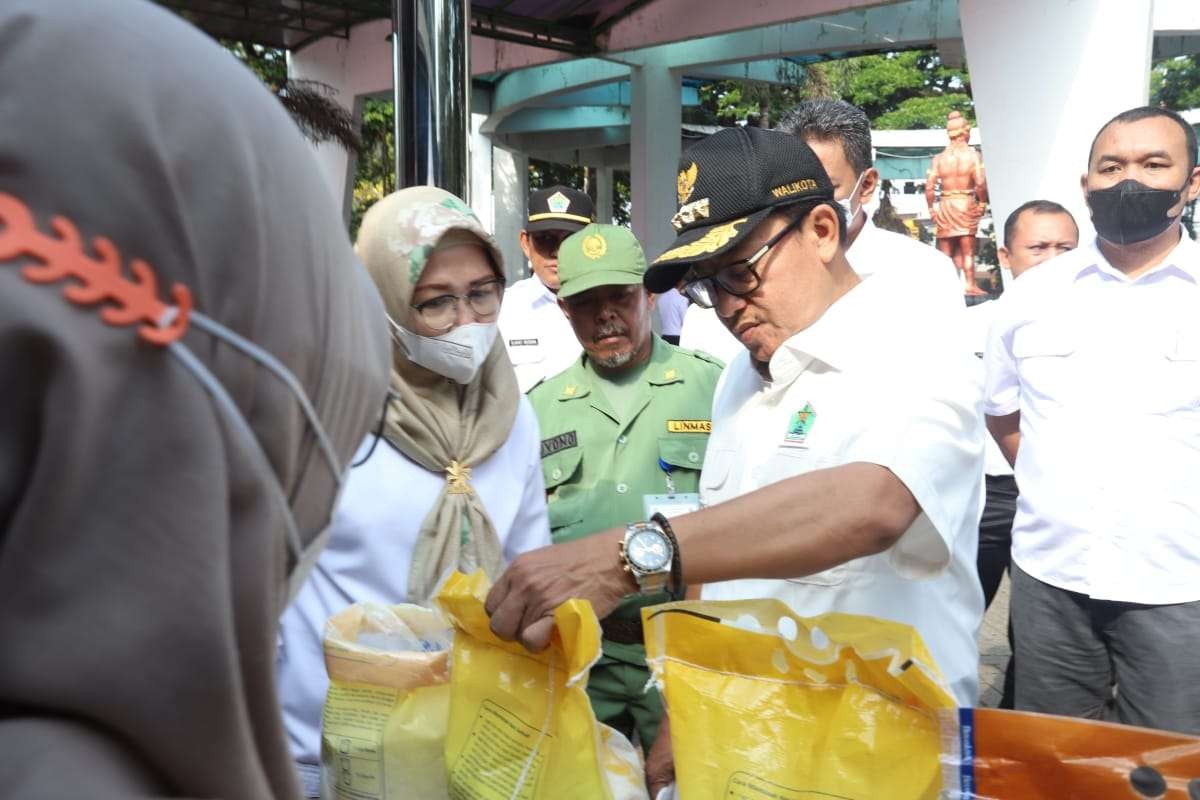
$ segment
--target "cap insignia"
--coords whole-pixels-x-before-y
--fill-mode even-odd
[[[558,214],[566,213],[570,206],[570,200],[561,192],[556,192],[547,199],[547,205],[551,212]]]
[[[700,219],[708,219],[710,211],[709,206],[710,202],[709,198],[703,198],[681,206],[679,210],[672,218],[672,225],[678,231]]]
[[[698,240],[667,251],[656,259],[654,263],[659,263],[713,253],[727,244],[738,235],[738,226],[744,224],[748,218],[742,218],[728,223],[713,227]]]
[[[567,385],[563,390],[563,395],[567,397],[572,397],[576,394],[577,390],[575,385]]]
[[[681,206],[687,202],[693,192],[694,186],[698,173],[698,166],[693,161],[690,166],[683,169],[679,172],[677,180],[677,189],[678,201]]]
[[[672,381],[676,379],[677,375],[677,369],[669,369],[664,371],[663,378],[665,380]]]
[[[607,247],[606,240],[600,234],[590,234],[582,241],[582,251],[585,256],[590,259],[595,260],[599,259],[607,253]]]

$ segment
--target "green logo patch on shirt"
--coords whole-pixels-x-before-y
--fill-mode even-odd
[[[807,403],[802,410],[793,413],[789,421],[787,430],[784,439],[785,444],[801,445],[805,442],[815,420],[816,413],[811,404]]]

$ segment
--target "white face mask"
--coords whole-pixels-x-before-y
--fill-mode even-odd
[[[846,216],[846,220],[848,225],[853,221],[858,210],[862,210],[864,206],[859,206],[859,209],[854,209],[852,205],[853,199],[858,195],[861,183],[866,173],[865,171],[859,175],[851,192],[847,198],[835,201],[843,208]]]
[[[471,323],[462,325],[436,337],[421,336],[404,328],[389,318],[396,341],[410,361],[460,384],[466,385],[472,381],[487,358],[498,335],[497,323]]]

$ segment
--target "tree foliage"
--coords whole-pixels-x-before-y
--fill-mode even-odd
[[[728,125],[738,124],[767,127],[778,123],[793,106],[807,99],[826,98],[843,99],[863,109],[876,129],[923,129],[944,127],[947,114],[956,109],[974,123],[969,75],[966,70],[945,66],[935,50],[922,50],[866,55],[799,66],[781,76],[782,84],[765,84],[730,80],[713,82],[700,87],[700,121]]]
[[[356,234],[366,210],[377,201],[395,190],[394,139],[393,119],[394,115],[394,105],[392,100],[367,98],[363,103],[361,133],[362,144],[356,163],[355,183],[352,195],[350,228],[352,237]]]
[[[1151,105],[1164,107],[1179,111],[1200,108],[1200,54],[1167,59],[1157,62],[1152,68],[1150,86]]]

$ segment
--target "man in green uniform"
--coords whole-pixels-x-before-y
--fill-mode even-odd
[[[528,394],[542,429],[541,453],[552,536],[556,544],[647,518],[657,511],[669,517],[699,508],[698,483],[711,423],[711,403],[722,364],[710,356],[671,345],[652,333],[651,316],[655,296],[644,289],[645,255],[629,229],[592,223],[563,241],[559,250],[560,303],[585,353],[565,371],[536,385]],[[639,608],[672,599],[665,593],[629,596],[603,623],[603,656],[590,673],[588,689],[597,718],[631,737],[634,729],[647,752],[656,735],[663,708],[656,690],[645,691],[648,679]]]

